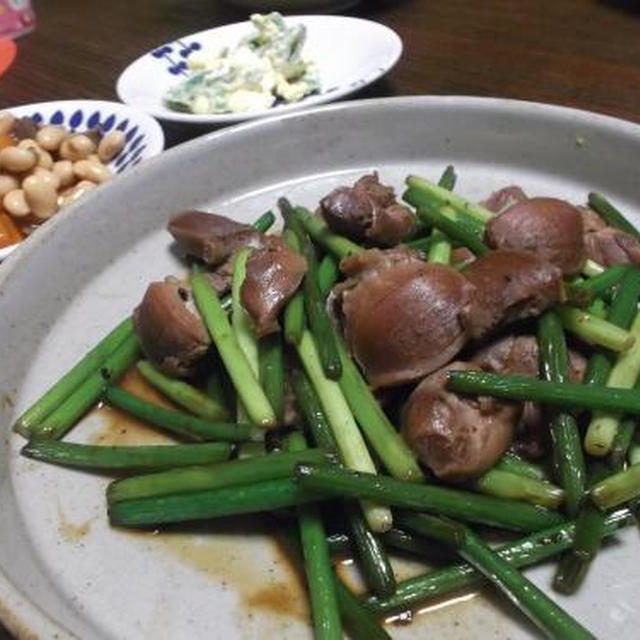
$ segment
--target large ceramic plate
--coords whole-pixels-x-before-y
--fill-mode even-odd
[[[172,42],[159,45],[130,64],[117,80],[117,93],[123,102],[146,111],[160,119],[188,124],[216,126],[293,111],[337,100],[363,88],[389,71],[397,63],[402,51],[402,43],[398,35],[386,26],[375,22],[347,16],[286,16],[285,21],[291,25],[303,24],[308,29],[302,55],[316,62],[321,88],[319,92],[308,96],[297,102],[277,104],[266,110],[242,113],[204,114],[185,113],[169,109],[164,103],[164,97],[169,89],[188,77],[187,58],[195,52],[207,49],[217,51],[224,47],[232,47],[254,30],[248,21],[223,26],[184,36]]]
[[[282,555],[257,526],[245,526],[242,534],[232,537],[232,523],[210,523],[190,531],[135,534],[109,529],[105,513],[105,477],[43,465],[18,456],[22,440],[8,431],[14,417],[120,318],[131,312],[149,281],[184,269],[172,253],[164,227],[168,213],[179,208],[204,207],[248,221],[269,207],[280,194],[311,206],[328,190],[374,168],[399,188],[408,171],[436,177],[448,162],[457,165],[460,192],[476,199],[507,183],[519,183],[531,194],[557,195],[580,203],[592,188],[606,193],[633,218],[640,221],[639,171],[640,127],[603,116],[536,104],[473,98],[403,98],[343,104],[249,124],[195,140],[147,162],[52,223],[5,264],[0,273],[0,423],[6,435],[0,441],[0,618],[25,637],[116,639],[311,638],[300,588]],[[636,531],[629,531],[607,546],[577,598],[554,597],[601,638],[635,638],[640,621],[636,602],[640,579],[640,552]],[[410,625],[392,628],[396,638],[530,638],[535,633],[500,599],[462,594],[457,599],[431,606]],[[93,417],[74,431],[72,439],[86,441],[145,441],[145,434],[127,425],[111,425],[105,413]],[[549,567],[528,572],[535,582],[548,589]]]

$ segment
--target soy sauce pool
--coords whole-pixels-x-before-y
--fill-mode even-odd
[[[310,614],[305,578],[292,558],[285,542],[274,534],[281,526],[295,525],[293,519],[284,522],[270,516],[237,517],[184,526],[168,527],[160,531],[137,532],[119,529],[117,534],[143,542],[160,561],[174,563],[205,578],[205,584],[211,584],[211,603],[219,587],[233,597],[239,638],[254,638],[260,635],[270,638],[296,638],[311,637]],[[432,633],[445,640],[478,637],[518,639],[532,637],[515,622],[509,622],[510,611],[486,590],[459,593],[386,618],[386,628],[392,637],[407,640]],[[97,444],[111,445],[157,444],[174,442],[172,438],[121,412],[108,407],[100,407],[93,412],[103,425],[92,434],[91,441]],[[135,371],[131,369],[122,380],[119,386],[144,399],[168,408],[176,408],[151,388]],[[355,593],[362,592],[362,582],[352,557],[335,557],[336,572]],[[428,570],[429,565],[404,555],[391,557],[398,581]],[[72,528],[61,513],[60,526],[70,534],[61,537],[67,541],[78,541],[78,535],[84,535],[84,522],[72,523]]]

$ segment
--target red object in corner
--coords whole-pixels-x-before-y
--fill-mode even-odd
[[[10,38],[14,39],[31,31],[34,29],[36,20],[35,13],[31,5],[31,0],[0,0],[0,38]]]
[[[0,40],[0,78],[6,70],[10,67],[17,53],[17,48],[15,43],[11,40]]]

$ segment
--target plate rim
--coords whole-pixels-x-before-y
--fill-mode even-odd
[[[199,114],[184,113],[167,109],[145,108],[129,101],[124,94],[123,86],[127,76],[133,73],[135,66],[157,49],[187,38],[193,38],[214,32],[243,25],[250,26],[250,20],[240,21],[217,26],[196,32],[179,36],[170,41],[155,46],[139,56],[125,67],[117,78],[115,89],[117,96],[123,103],[145,112],[153,117],[164,121],[177,123],[181,125],[210,126],[234,124],[297,112],[338,100],[358,90],[365,88],[391,71],[399,61],[404,49],[402,38],[396,31],[388,26],[373,20],[352,16],[313,14],[288,14],[283,16],[286,21],[300,20],[307,21],[336,21],[365,23],[369,28],[377,30],[393,41],[395,49],[385,66],[366,78],[363,84],[353,87],[349,86],[329,94],[311,95],[312,103],[292,103],[280,107],[249,113]]]
[[[542,114],[585,126],[615,130],[632,136],[640,141],[640,123],[605,114],[559,105],[531,101],[462,95],[458,96],[407,96],[357,100],[318,106],[308,109],[243,123],[204,135],[176,146],[148,160],[121,177],[121,181],[134,180],[140,172],[150,170],[157,164],[216,145],[217,140],[249,132],[253,129],[272,126],[276,122],[297,118],[313,118],[317,112],[344,112],[369,108],[374,109],[389,109],[396,105],[400,107],[417,106],[446,108],[453,105],[474,110],[496,110],[512,113]],[[0,565],[0,619],[7,628],[18,635],[30,633],[38,637],[52,637],[55,633],[60,640],[74,640],[77,636],[59,624],[26,595],[16,587]],[[23,242],[0,269],[0,294],[6,280],[10,280],[14,271],[23,267],[27,260],[60,224],[73,224],[81,203],[71,205],[68,211],[69,215],[53,219],[51,223],[40,229],[27,244]]]

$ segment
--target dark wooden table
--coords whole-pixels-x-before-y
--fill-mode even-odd
[[[361,93],[359,97],[429,94],[485,95],[548,102],[597,111],[640,122],[640,0],[632,0],[430,0],[364,2],[350,13],[379,21],[395,29],[404,41],[405,51],[398,65],[387,77]],[[185,34],[245,18],[247,13],[214,0],[128,0],[116,3],[99,0],[35,1],[39,25],[34,33],[20,40],[18,58],[7,74],[0,79],[0,108],[36,101],[81,98],[116,100],[115,80],[128,63],[153,46]],[[166,129],[169,145],[179,143],[194,135],[193,130]]]
[[[350,13],[382,22],[396,30],[405,42],[405,51],[397,67],[385,78],[363,92],[360,97],[418,94],[486,95],[549,102],[607,113],[640,122],[640,0],[446,0],[371,0],[363,2]],[[0,107],[36,101],[79,98],[116,99],[114,87],[117,76],[130,61],[157,44],[191,32],[245,18],[247,13],[215,0],[127,0],[123,2],[105,2],[101,0],[60,0],[49,2],[35,1],[39,21],[35,32],[19,41],[18,59],[0,82]],[[169,145],[186,140],[194,131],[167,129]]]

